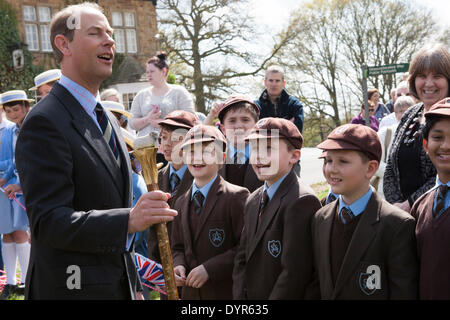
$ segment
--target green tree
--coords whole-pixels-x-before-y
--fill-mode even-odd
[[[24,68],[19,71],[14,70],[12,55],[12,51],[20,45],[22,45],[17,26],[17,19],[14,11],[9,4],[4,0],[0,0],[0,84],[0,92],[4,92],[9,90],[20,89],[26,90],[35,85],[33,80],[36,75],[43,71],[43,67],[34,66],[32,63],[33,58],[31,53],[23,45],[24,59]]]

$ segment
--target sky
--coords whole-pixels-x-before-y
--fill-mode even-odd
[[[256,19],[256,21],[265,24],[270,27],[279,30],[286,26],[291,12],[305,2],[309,2],[306,0],[251,0],[251,6],[252,14]],[[411,0],[411,2],[415,1],[416,3],[432,10],[433,13],[440,22],[450,27],[450,0]]]

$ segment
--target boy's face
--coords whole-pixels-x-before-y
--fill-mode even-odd
[[[180,145],[183,140],[185,134],[186,134],[187,130],[183,129],[169,130],[163,127],[160,132],[159,139],[159,149],[163,154],[166,160],[171,162],[175,162],[177,164],[181,164],[183,161],[182,156],[182,152],[180,148]]]
[[[224,117],[223,124],[221,124],[221,129],[225,134],[226,138],[238,149],[243,149],[246,144],[244,140],[256,123],[251,113],[244,109],[237,109],[235,110],[231,109],[226,113]]]
[[[23,121],[26,115],[28,110],[27,111],[28,108],[23,105],[23,104],[19,102],[18,104],[11,106],[4,107],[4,111],[6,116],[8,120],[20,125]]]
[[[186,163],[190,172],[194,178],[198,181],[208,181],[212,179],[217,173],[224,162],[226,157],[226,155],[219,146],[213,143],[197,143],[184,147],[183,152],[183,157],[184,163]]]
[[[424,140],[424,148],[430,158],[436,169],[438,173],[439,179],[444,183],[450,181],[450,118],[445,118],[439,121],[433,126],[429,132],[428,137],[428,141]]]
[[[324,169],[325,177],[332,190],[336,194],[341,194],[345,199],[348,204],[352,203],[365,193],[366,194],[370,179],[375,173],[378,168],[378,161],[372,160],[365,162],[357,151],[351,150],[327,150],[327,154],[325,158]]]
[[[252,165],[254,171],[260,181],[267,181],[269,186],[290,171],[292,167],[300,158],[301,153],[299,149],[288,150],[288,142],[281,139],[272,138],[274,139],[256,139],[250,141],[251,149],[251,155],[250,162]]]

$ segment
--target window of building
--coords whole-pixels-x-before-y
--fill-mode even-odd
[[[36,51],[51,52],[52,48],[50,42],[50,37],[49,26],[51,19],[51,11],[50,7],[46,7],[38,6],[37,11],[35,6],[24,5],[23,8],[23,13],[25,24],[25,32],[26,42],[30,51]]]
[[[114,29],[114,37],[116,45],[116,51],[120,53],[137,53],[137,45],[136,28],[135,17],[134,13],[130,12],[112,12],[112,26]]]

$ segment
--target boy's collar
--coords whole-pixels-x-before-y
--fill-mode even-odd
[[[362,213],[365,209],[372,195],[373,191],[372,187],[370,186],[368,191],[361,197],[350,205],[346,204],[343,200],[342,195],[339,195],[339,213],[343,207],[349,208],[352,212],[354,216],[357,216]]]
[[[210,189],[217,178],[218,176],[218,174],[216,174],[207,184],[200,188],[196,185],[196,182],[194,178],[193,184],[191,196],[191,200],[196,191],[199,190],[203,195],[206,200],[206,198]]]

